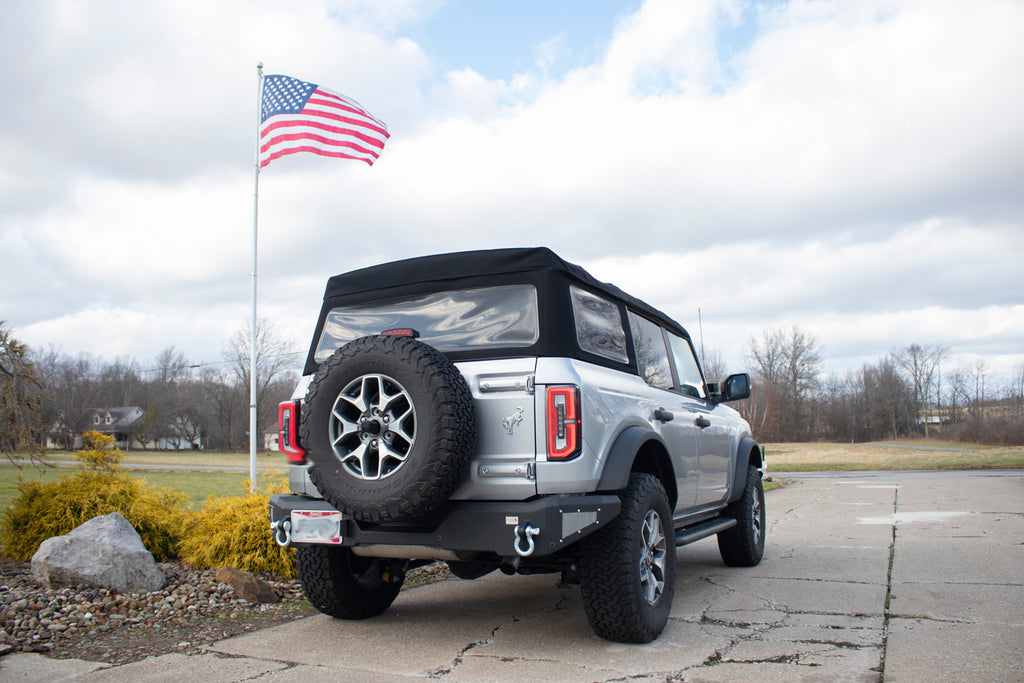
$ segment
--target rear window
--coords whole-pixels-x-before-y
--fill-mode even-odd
[[[539,315],[536,289],[531,285],[506,286],[450,291],[412,298],[389,300],[334,308],[328,313],[314,357],[317,362],[323,362],[339,347],[358,338],[400,328],[411,328],[420,333],[420,340],[443,352],[449,352],[497,347],[512,348],[533,346],[539,339]]]

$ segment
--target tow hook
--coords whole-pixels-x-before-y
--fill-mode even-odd
[[[515,539],[514,542],[514,551],[521,557],[527,557],[533,554],[535,547],[535,543],[533,537],[540,534],[541,530],[527,523],[525,526],[517,525],[514,530]],[[521,547],[525,542],[525,548]]]
[[[283,519],[271,522],[271,529],[275,541],[279,546],[288,547],[290,543],[290,537],[291,523],[289,519]]]

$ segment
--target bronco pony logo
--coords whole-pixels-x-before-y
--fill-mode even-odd
[[[515,427],[521,424],[523,420],[523,407],[517,407],[512,414],[502,419],[502,425],[507,432],[511,436]]]

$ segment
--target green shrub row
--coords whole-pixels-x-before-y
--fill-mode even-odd
[[[83,450],[76,455],[83,465],[83,470],[54,482],[19,481],[17,496],[0,518],[0,540],[5,556],[28,562],[43,541],[53,536],[64,535],[95,516],[119,512],[133,525],[146,547],[158,561],[179,558],[198,568],[218,568],[229,565],[245,571],[271,572],[287,578],[295,576],[294,551],[276,545],[270,531],[268,515],[269,494],[284,491],[283,479],[267,490],[250,493],[248,481],[244,495],[210,497],[199,511],[187,510],[185,493],[155,488],[131,477],[119,467],[123,455],[110,436],[89,431],[83,438]]]

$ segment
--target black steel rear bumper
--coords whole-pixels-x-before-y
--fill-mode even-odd
[[[376,524],[361,522],[346,516],[341,523],[341,546],[371,545],[414,546],[438,549],[459,553],[491,552],[503,557],[547,556],[603,527],[619,513],[621,503],[619,497],[613,494],[547,496],[527,501],[453,501],[428,517],[407,522]],[[270,520],[278,542],[288,546],[292,543],[281,530],[293,511],[337,511],[324,500],[295,494],[276,494],[270,498]]]

